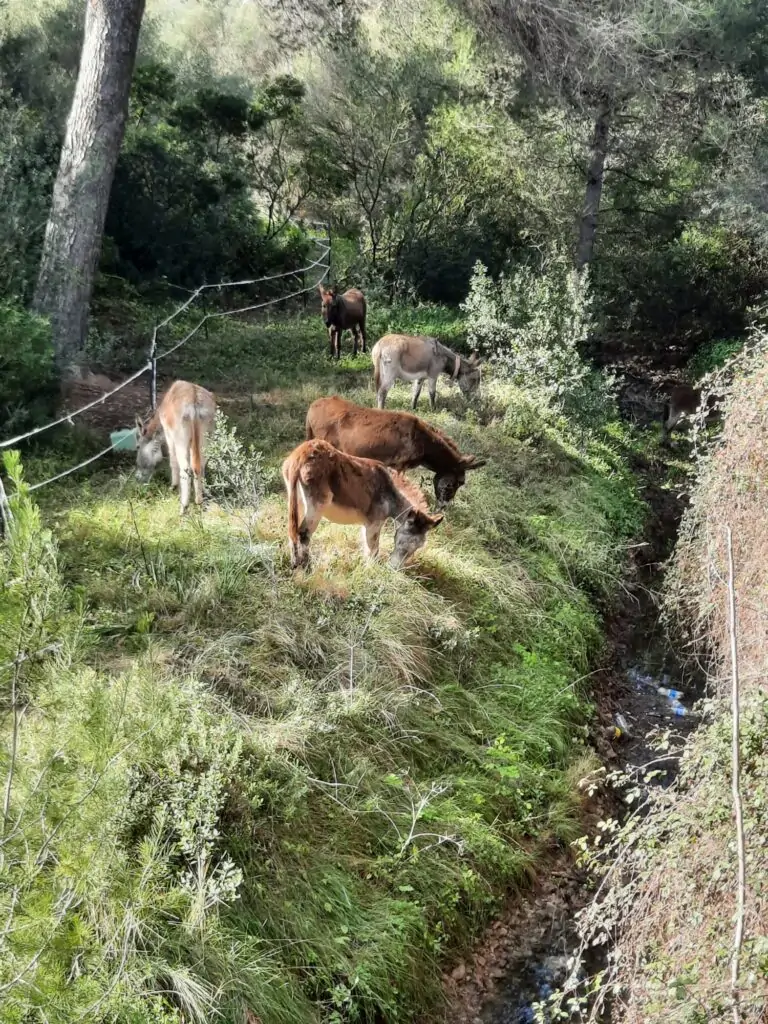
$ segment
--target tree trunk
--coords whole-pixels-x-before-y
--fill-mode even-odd
[[[600,109],[596,118],[589,162],[584,205],[580,224],[575,263],[577,271],[581,272],[589,263],[592,258],[598,223],[598,216],[604,180],[604,171],[612,113],[609,107],[605,106]]]
[[[84,38],[77,82],[67,125],[45,236],[33,306],[36,311],[50,318],[57,361],[63,372],[85,344],[89,306],[115,168],[125,130],[130,88],[145,0],[87,0]]]

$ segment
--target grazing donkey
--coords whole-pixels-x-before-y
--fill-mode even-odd
[[[443,372],[458,384],[464,395],[468,396],[476,390],[480,383],[480,361],[476,352],[467,360],[432,337],[390,334],[383,337],[375,344],[372,353],[378,407],[383,410],[387,395],[396,380],[413,381],[412,407],[415,411],[424,380],[427,379],[431,408],[435,410],[437,378]]]
[[[664,403],[662,421],[662,439],[664,443],[668,443],[672,431],[684,417],[694,415],[700,407],[702,396],[701,389],[685,384],[674,387],[670,393],[668,400]],[[709,393],[706,399],[706,406],[705,421],[710,422],[720,417],[719,405],[720,397]]]
[[[298,446],[283,462],[282,473],[288,495],[288,529],[292,568],[308,564],[310,540],[322,518],[341,524],[360,524],[362,528],[362,547],[367,558],[374,559],[378,554],[381,529],[388,518],[395,519],[395,543],[389,564],[398,569],[425,543],[427,532],[442,522],[443,514],[429,515],[425,498],[419,489],[404,476],[375,461],[346,455],[323,440],[308,440]],[[299,512],[299,494],[303,505],[303,517]]]
[[[466,482],[466,471],[481,468],[487,460],[470,455],[463,455],[452,441],[440,432],[411,413],[361,407],[337,396],[315,400],[309,408],[306,420],[306,437],[325,440],[346,454],[376,460],[399,471],[422,466],[435,473],[434,485],[438,508],[443,508],[454,498],[458,488]]]
[[[205,465],[204,451],[205,437],[214,424],[216,405],[213,395],[202,387],[183,381],[176,381],[166,393],[153,415],[146,421],[137,416],[137,478],[147,483],[163,458],[162,443],[164,438],[168,448],[173,487],[180,487],[181,513],[185,514],[190,500],[190,476],[194,479],[195,504],[203,502],[203,481]]]
[[[341,340],[344,330],[349,329],[353,332],[353,356],[358,354],[358,334],[361,340],[362,352],[366,353],[366,302],[363,292],[357,289],[349,289],[341,295],[337,294],[335,287],[326,290],[320,283],[318,287],[321,298],[323,320],[329,332],[330,348],[330,356],[339,360],[341,351]]]

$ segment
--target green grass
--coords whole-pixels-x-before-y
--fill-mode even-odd
[[[701,346],[696,352],[687,365],[687,370],[692,380],[697,381],[705,374],[718,369],[726,363],[728,359],[737,354],[744,347],[744,339],[715,339]]]
[[[67,636],[55,664],[30,664],[24,682],[33,707],[20,726],[13,808],[29,826],[25,840],[12,843],[0,907],[23,925],[0,958],[0,982],[17,974],[48,934],[53,936],[0,1011],[0,1021],[33,1020],[36,1001],[45,992],[47,1021],[90,1019],[95,1004],[107,1019],[136,1022],[220,1019],[240,1023],[251,1012],[264,1024],[411,1020],[438,1005],[442,965],[486,923],[511,887],[527,883],[544,851],[581,834],[576,775],[591,758],[584,741],[589,695],[581,681],[601,646],[600,609],[615,591],[624,543],[643,518],[624,459],[632,438],[616,426],[577,445],[564,424],[546,414],[521,418],[507,412],[520,399],[489,380],[483,402],[469,411],[458,393],[441,386],[435,423],[490,464],[472,475],[413,567],[399,574],[360,559],[358,531],[323,523],[313,539],[313,571],[290,573],[282,485],[273,478],[258,509],[211,506],[182,520],[163,472],[144,490],[132,479],[130,455],[93,474],[39,491],[43,520],[52,527],[57,546],[19,564],[44,564],[50,625],[38,629]],[[313,397],[335,390],[371,402],[368,357],[329,365],[320,322],[298,318],[250,326],[219,325],[208,346],[187,349],[174,372],[217,387],[227,414],[273,469],[302,435],[305,409]],[[426,330],[460,340],[462,323],[444,310],[397,310],[379,317],[373,337],[389,328]],[[28,459],[30,480],[66,463],[71,447]],[[51,857],[30,873],[49,817],[67,822],[50,842]],[[20,622],[29,587],[4,591],[9,621]],[[57,785],[34,788],[56,748]],[[55,893],[79,894],[59,920]],[[409,392],[398,387],[392,404],[405,406]]]

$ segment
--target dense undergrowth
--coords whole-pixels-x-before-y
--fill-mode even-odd
[[[273,469],[302,435],[303,415],[312,397],[340,389],[363,402],[372,400],[365,358],[331,368],[317,320],[221,328],[204,356],[202,347],[185,351],[184,376],[218,387],[222,408],[244,442],[254,442],[262,493],[243,506],[236,491],[182,521],[164,475],[142,491],[131,477],[131,456],[88,478],[73,478],[36,493],[42,510],[21,493],[2,566],[3,776],[6,781],[0,866],[0,1020],[172,1022],[409,1021],[439,1002],[441,966],[487,921],[511,887],[525,884],[543,851],[581,834],[577,780],[590,764],[586,676],[601,644],[600,611],[611,599],[622,565],[623,542],[640,528],[642,507],[625,466],[631,437],[618,425],[577,433],[525,395],[487,378],[482,400],[468,410],[457,393],[443,387],[435,421],[466,449],[490,460],[470,478],[415,565],[401,574],[360,560],[357,531],[324,523],[314,538],[312,572],[291,574],[285,545],[285,500]],[[31,480],[66,463],[71,446],[30,454],[24,466]],[[463,328],[441,316],[443,336],[459,337]],[[18,656],[56,645],[38,659]]]
[[[765,512],[768,389],[767,336],[759,326],[742,352],[712,375],[711,388],[724,396],[725,421],[721,436],[699,439],[694,487],[665,585],[665,615],[678,649],[708,669],[708,693],[698,706],[702,722],[682,751],[676,784],[668,788],[641,785],[666,765],[670,738],[662,732],[657,738],[658,758],[628,780],[631,805],[637,808],[622,827],[608,822],[587,858],[602,876],[595,901],[582,920],[585,943],[616,941],[597,987],[613,1001],[612,1020],[635,1024],[663,1020],[676,1024],[713,1024],[737,1019],[754,1024],[764,1021],[768,997],[768,950],[766,890],[768,815],[768,694],[765,687],[768,645],[765,565],[768,552]],[[740,717],[740,791],[743,808],[746,883],[736,987],[732,986],[737,916],[738,862],[732,783],[732,679],[728,591],[727,527],[732,531]]]

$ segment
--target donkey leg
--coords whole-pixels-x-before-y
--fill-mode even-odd
[[[362,342],[362,352],[365,353],[367,352],[367,340],[365,324],[364,322],[360,324],[360,331]]]
[[[365,557],[368,561],[372,561],[378,556],[379,551],[380,534],[384,523],[378,522],[373,523],[369,523],[362,527],[362,546]]]
[[[391,387],[391,384],[384,384],[382,383],[379,388],[377,394],[377,407],[380,409],[384,409],[387,396]]]
[[[171,480],[172,488],[174,489],[178,487],[180,474],[179,469],[179,465],[176,453],[175,445],[172,438],[169,438],[168,443],[169,458],[171,470]]]
[[[181,461],[180,468],[180,495],[181,515],[185,514],[190,502],[190,495],[192,475],[192,469],[188,462],[185,464]]]
[[[353,337],[353,357],[356,357],[358,353],[358,333],[359,329],[357,325],[353,325],[351,329]]]
[[[194,493],[195,503],[198,505],[202,505],[204,498],[204,475],[205,465],[204,460],[201,459],[200,473],[194,475]]]
[[[436,398],[437,378],[429,377],[428,380],[428,391],[431,408],[433,412],[436,410]]]
[[[418,402],[423,384],[423,379],[419,379],[413,381],[412,400],[411,404],[413,409],[415,410]]]

